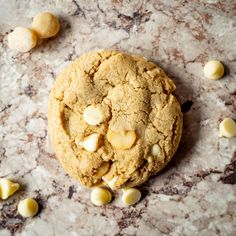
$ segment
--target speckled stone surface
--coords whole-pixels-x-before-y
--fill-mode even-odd
[[[130,1],[115,0],[111,1],[62,1],[28,1],[0,0],[0,177],[6,177],[19,182],[22,187],[14,196],[5,201],[0,201],[0,236],[17,235],[48,235],[88,236],[95,235],[138,235],[142,236],[163,235],[198,235],[202,236],[227,235],[236,235],[236,139],[218,138],[218,124],[226,115],[236,119],[236,2],[232,0],[223,1],[215,0],[176,1],[172,0]],[[120,200],[121,192],[115,192],[115,201],[104,207],[94,207],[90,201],[90,190],[86,189],[66,175],[54,155],[49,142],[47,127],[47,103],[49,91],[56,76],[68,63],[85,52],[102,48],[113,48],[132,53],[138,53],[159,64],[175,82],[177,86],[176,95],[181,102],[184,114],[184,132],[180,147],[173,160],[159,175],[151,179],[141,188],[143,199],[137,205],[127,208],[123,206]],[[29,26],[34,15],[45,10],[55,12],[60,18],[62,29],[58,37],[48,40],[29,53],[22,54],[11,51],[7,46],[7,34],[17,25]],[[210,81],[203,77],[203,65],[210,59],[219,59],[226,65],[226,75],[221,81]],[[35,218],[24,219],[17,214],[16,207],[19,200],[26,197],[35,197],[40,204],[40,212]]]

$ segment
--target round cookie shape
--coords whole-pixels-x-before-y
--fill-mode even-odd
[[[133,187],[144,183],[149,177],[158,173],[171,159],[178,147],[181,137],[183,120],[180,105],[172,92],[176,89],[173,81],[155,64],[138,55],[129,55],[115,50],[104,50],[97,52],[90,52],[81,56],[64,69],[57,78],[52,88],[49,99],[48,121],[51,140],[53,148],[65,171],[72,177],[79,180],[84,185],[90,187],[100,184],[104,184],[114,189],[125,187]],[[84,112],[88,106],[99,107],[103,115],[103,119],[96,125],[90,125],[84,118]],[[92,144],[93,152],[88,151],[79,143],[94,134],[99,134],[99,144]],[[158,148],[158,152],[153,153],[153,146]],[[92,110],[91,116],[95,116]]]

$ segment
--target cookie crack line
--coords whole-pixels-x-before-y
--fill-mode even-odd
[[[88,72],[84,71],[84,73],[88,74],[90,79],[91,84],[94,85],[94,78],[96,74],[99,70],[99,69],[104,62],[108,60],[112,57],[116,55],[115,53],[115,55],[111,55],[107,57],[106,56],[103,60],[103,57],[99,52],[97,53],[100,57],[101,58],[97,61],[98,65],[92,67],[89,71],[89,72]],[[95,71],[91,73],[92,74],[88,73],[93,70]],[[108,80],[105,81],[109,82],[107,83],[111,85]]]
[[[98,61],[95,61],[92,67],[88,72],[84,70],[83,72],[89,77],[90,81],[90,82],[94,87],[94,78],[96,74],[99,70],[99,69],[104,62],[108,60],[112,57],[117,55],[118,54],[113,55],[109,55],[108,57],[103,58],[103,56],[99,53],[96,54],[100,56],[98,57],[100,57]],[[109,84],[112,88],[114,85],[110,83],[109,82],[109,81],[105,79],[102,80],[105,80],[107,84]],[[69,106],[64,99],[64,95],[62,101]],[[67,87],[67,89],[70,88],[71,84]],[[108,95],[106,94],[101,97],[105,97]],[[95,66],[96,63],[97,63],[99,64]],[[90,71],[95,71],[91,73],[90,72]],[[66,90],[65,88],[64,92],[64,94]]]

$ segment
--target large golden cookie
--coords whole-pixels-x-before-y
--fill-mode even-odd
[[[103,50],[98,52],[90,52],[77,59],[64,70],[57,78],[50,94],[49,101],[48,121],[52,144],[55,152],[66,172],[86,186],[93,186],[99,184],[107,184],[114,189],[126,186],[134,186],[139,185],[158,172],[169,162],[178,147],[182,132],[182,115],[180,106],[176,98],[171,94],[175,88],[173,81],[167,77],[164,71],[151,62],[140,56],[134,55],[129,55],[116,51]],[[89,120],[96,113],[90,110],[90,105],[97,108],[100,112],[90,124],[86,122],[85,118]],[[92,141],[83,146],[83,142],[94,133],[94,139],[99,138],[96,142]],[[95,149],[85,149],[90,145],[96,145]],[[97,120],[99,124],[94,124]]]

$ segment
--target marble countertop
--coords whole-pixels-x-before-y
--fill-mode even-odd
[[[236,139],[218,138],[218,124],[226,115],[236,119],[236,2],[232,0],[199,0],[191,1],[159,0],[141,1],[115,0],[111,1],[59,0],[52,1],[14,0],[0,0],[0,177],[7,177],[20,183],[22,187],[15,195],[5,201],[0,201],[0,236],[17,235],[27,236],[56,235],[78,236],[107,235],[137,235],[144,236],[172,235],[225,236],[236,235]],[[55,156],[50,145],[47,128],[47,105],[48,95],[53,82],[60,71],[74,59],[85,52],[104,48],[114,48],[128,52],[141,54],[160,65],[175,82],[177,86],[175,94],[181,102],[184,114],[184,129],[183,136],[179,149],[170,164],[158,175],[140,187],[144,198],[136,206],[124,207],[120,201],[119,192],[115,193],[116,198],[112,203],[104,207],[94,207],[90,200],[90,190],[83,187],[65,174]],[[7,34],[18,25],[29,26],[33,16],[42,11],[51,11],[60,17],[62,29],[58,36],[43,43],[29,53],[16,53],[7,47]],[[226,68],[226,75],[221,81],[210,81],[203,77],[203,65],[210,59],[222,60]],[[35,197],[40,205],[40,213],[34,218],[24,219],[17,214],[16,207],[19,200],[27,197]]]

